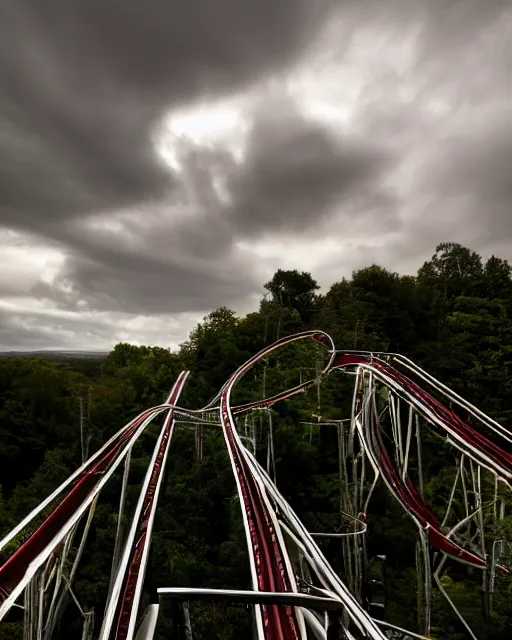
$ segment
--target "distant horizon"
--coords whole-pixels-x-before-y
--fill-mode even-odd
[[[105,356],[112,352],[116,345],[114,345],[108,349],[76,349],[54,348],[39,348],[29,349],[17,348],[6,349],[0,348],[0,356],[17,355],[35,355],[42,354],[67,355],[80,355],[101,356]],[[166,347],[156,344],[134,345],[130,342],[126,342],[132,346],[168,349],[170,353],[176,353],[180,348]]]
[[[0,350],[0,355],[17,354],[36,354],[43,353],[66,354],[78,354],[101,355],[108,355],[113,348],[109,350],[96,350],[80,349],[76,350],[49,348],[27,349],[16,349]]]

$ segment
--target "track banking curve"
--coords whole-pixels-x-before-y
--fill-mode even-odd
[[[419,413],[430,423],[444,431],[449,438],[451,443],[479,464],[489,469],[498,476],[501,482],[508,484],[512,479],[512,455],[481,433],[464,422],[454,411],[449,409],[407,376],[380,358],[348,352],[338,351],[334,359],[332,368],[362,367],[372,372],[387,386],[394,389],[416,408]]]
[[[324,374],[338,369],[363,368],[371,372],[411,403],[428,422],[444,430],[456,448],[480,465],[491,470],[501,482],[508,484],[512,476],[512,455],[467,424],[452,410],[448,409],[439,401],[413,381],[381,358],[365,352],[333,351],[333,356]],[[378,420],[372,429],[360,430],[360,435],[372,462],[397,500],[423,530],[427,528],[430,544],[435,548],[464,563],[481,568],[486,564],[485,559],[461,547],[447,537],[441,530],[441,524],[431,508],[426,504],[409,478],[403,481],[382,440],[382,433]],[[260,402],[246,404],[233,408],[235,413],[271,406],[277,402],[307,390],[316,381],[312,380]],[[485,420],[501,436],[508,440],[499,425],[478,411],[480,419]],[[266,350],[249,361],[250,365],[267,354]],[[429,376],[430,384],[442,387],[433,377]],[[285,338],[280,344],[272,345],[271,350],[288,342]],[[416,366],[408,360],[407,366]],[[395,354],[378,354],[387,357]],[[242,374],[247,370],[244,364]]]
[[[512,474],[512,456],[503,449],[468,425],[458,416],[409,378],[383,360],[372,355],[338,351],[333,361],[332,370],[343,368],[355,368],[369,371],[385,384],[407,400],[428,422],[444,431],[454,446],[478,464],[492,471],[501,482],[508,484]],[[388,488],[403,507],[413,518],[419,526],[428,531],[431,546],[467,564],[482,568],[486,566],[486,559],[461,547],[448,538],[441,530],[439,519],[421,497],[418,491],[409,478],[404,481],[387,451],[382,439],[382,433],[378,419],[365,421],[366,428],[362,429],[362,424],[356,419],[356,425],[367,452],[374,466],[382,476]]]

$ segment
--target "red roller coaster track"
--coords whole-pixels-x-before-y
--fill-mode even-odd
[[[211,403],[200,410],[186,410],[176,406],[189,372],[181,373],[165,405],[146,410],[114,437],[0,542],[0,549],[10,542],[46,509],[52,510],[0,568],[0,620],[38,572],[69,544],[81,517],[90,509],[90,518],[99,492],[123,460],[128,464],[131,447],[151,421],[163,412],[167,414],[146,478],[120,561],[114,568],[109,600],[100,636],[100,640],[133,640],[158,494],[176,418],[180,416],[193,423],[208,422],[215,412],[223,431],[238,489],[244,519],[254,592],[298,595],[299,588],[285,542],[285,532],[295,540],[322,583],[321,595],[331,598],[345,610],[343,623],[347,637],[383,639],[384,635],[327,564],[320,551],[275,487],[243,445],[236,429],[236,416],[270,407],[280,401],[306,391],[332,371],[353,370],[358,375],[351,433],[358,435],[362,450],[393,495],[422,531],[427,531],[429,544],[445,556],[487,570],[488,562],[484,548],[480,554],[473,546],[467,548],[452,538],[459,525],[448,531],[408,475],[407,468],[413,411],[477,467],[479,480],[480,468],[488,471],[506,488],[512,479],[512,455],[507,449],[511,441],[504,429],[420,370],[420,376],[432,390],[466,408],[483,425],[481,430],[469,425],[452,409],[447,408],[438,398],[390,363],[393,359],[411,369],[415,365],[395,354],[370,354],[362,352],[336,351],[331,338],[321,331],[308,331],[281,339],[252,357],[231,376]],[[313,340],[327,347],[328,361],[319,377],[259,401],[231,407],[232,390],[250,368],[276,350],[299,340]],[[297,640],[309,637],[309,630],[313,629],[316,637],[326,637],[318,620],[302,606],[287,604],[255,604],[256,633],[260,640]],[[406,451],[393,460],[384,442],[382,426],[375,406],[375,384],[373,380],[386,387],[396,400],[405,403],[410,412]],[[401,428],[400,419],[394,423],[398,433]],[[486,429],[493,431],[493,439],[485,434]],[[65,494],[55,506],[60,493]]]

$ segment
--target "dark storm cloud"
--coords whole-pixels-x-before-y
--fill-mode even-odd
[[[93,309],[142,313],[160,313],[204,310],[221,305],[233,306],[245,297],[258,294],[268,274],[260,266],[247,263],[236,251],[235,244],[257,235],[268,237],[276,233],[295,235],[308,229],[316,233],[320,221],[336,203],[353,213],[351,201],[364,205],[357,215],[362,218],[379,207],[392,220],[393,212],[386,202],[387,194],[374,185],[387,159],[382,152],[350,138],[339,139],[328,129],[303,117],[291,100],[273,95],[255,110],[243,162],[237,163],[226,150],[183,144],[179,156],[183,179],[169,203],[169,214],[163,209],[154,213],[125,218],[123,227],[137,243],[131,242],[129,236],[104,229],[92,232],[85,227],[80,234],[68,234],[67,247],[74,247],[54,285],[39,284],[31,291],[34,296],[51,298],[63,307],[74,309],[83,300]],[[224,186],[225,198],[220,194],[216,184],[219,180]]]
[[[472,241],[482,247],[490,246],[494,241],[512,240],[512,217],[511,213],[512,193],[512,112],[508,111],[509,120],[490,122],[480,130],[469,132],[462,138],[451,139],[443,145],[438,162],[432,167],[429,180],[432,189],[436,189],[439,198],[446,200],[447,209],[453,201],[456,209],[453,213],[453,219],[467,226],[468,230],[473,232]]]
[[[63,308],[161,314],[186,310],[209,310],[221,304],[231,305],[260,289],[265,265],[247,263],[236,249],[237,241],[259,241],[276,234],[321,234],[325,223],[355,247],[348,267],[384,257],[387,267],[431,252],[444,231],[471,230],[474,238],[511,234],[507,169],[510,165],[506,118],[496,116],[500,103],[510,102],[508,67],[511,39],[495,36],[509,2],[470,0],[341,0],[197,0],[193,2],[162,0],[4,0],[0,5],[0,224],[57,242],[67,257],[53,285],[38,283],[31,295],[52,300]],[[405,43],[395,65],[386,60],[386,46],[355,71],[366,77],[352,130],[336,131],[307,119],[287,99],[265,99],[255,111],[242,163],[238,164],[224,149],[188,146],[180,151],[180,172],[163,165],[154,151],[154,137],[164,113],[231,93],[254,88],[274,73],[280,78],[306,54],[334,5],[340,10],[323,46],[333,53],[325,57],[350,66],[350,47],[361,35],[360,50],[387,33],[391,42]],[[430,121],[424,114],[431,97],[446,98],[451,112],[497,100],[486,116],[496,124],[491,132],[469,116],[457,139],[450,135],[451,122]],[[400,163],[411,166],[414,177],[399,195],[382,185]],[[419,41],[410,63],[404,64],[410,34]],[[111,220],[123,213],[120,231],[92,221]],[[0,294],[14,297],[13,284],[0,283]],[[34,340],[53,344],[51,330]],[[385,231],[395,236],[379,244],[375,239]],[[3,333],[14,340],[13,323]],[[417,161],[418,148],[426,155],[423,163]],[[108,326],[97,330],[100,337],[112,330]],[[463,140],[469,130],[473,136],[471,144]],[[38,334],[35,318],[30,334]]]
[[[125,250],[118,250],[100,255],[96,248],[94,258],[73,256],[67,260],[62,272],[52,286],[41,282],[32,289],[32,294],[39,298],[47,298],[59,303],[64,308],[80,310],[80,303],[85,300],[87,307],[101,311],[114,311],[141,314],[151,313],[158,314],[208,310],[221,305],[231,305],[247,295],[252,278],[250,272],[246,272],[237,265],[235,269],[223,269],[214,264],[208,269],[198,261],[195,267],[192,259],[184,265],[154,258]]]
[[[396,42],[404,43],[403,55],[398,56],[396,66],[391,65],[385,54],[388,43],[383,39],[382,69],[377,63],[378,81],[366,83],[357,116],[359,127],[401,158],[395,180],[401,191],[398,205],[403,223],[400,233],[375,243],[371,235],[357,241],[354,253],[344,257],[349,265],[372,261],[412,273],[431,255],[439,241],[455,240],[487,255],[495,250],[508,259],[512,259],[511,173],[512,105],[512,87],[510,65],[512,57],[512,39],[510,33],[512,6],[508,0],[470,0],[392,1],[388,3],[379,3],[367,24],[379,25],[383,33],[395,34]],[[408,36],[415,32],[416,44],[408,51]]]
[[[269,235],[277,230],[294,234],[309,230],[318,225],[334,206],[349,209],[350,201],[371,189],[377,188],[379,173],[385,168],[389,169],[390,159],[378,146],[348,136],[340,137],[336,131],[302,116],[292,101],[286,98],[277,98],[273,100],[264,100],[256,114],[247,145],[247,153],[241,166],[228,181],[227,188],[230,195],[232,223],[238,232],[244,236]],[[360,210],[359,215],[364,216],[366,211]]]
[[[478,48],[480,39],[493,34],[487,31],[496,25],[496,21],[502,18],[506,19],[510,17],[510,4],[509,0],[462,0],[431,0],[427,2],[417,0],[413,3],[416,7],[414,14],[415,19],[421,18],[424,25],[422,36],[421,62],[429,65],[443,60],[444,56],[457,49],[465,51],[466,55],[471,55],[471,48],[467,46],[473,43],[473,49]],[[407,4],[407,0],[402,0],[402,5]]]
[[[0,144],[2,151],[0,170],[1,199],[0,222],[14,227],[35,229],[50,236],[58,232],[54,224],[82,215],[161,197],[172,188],[175,178],[158,161],[152,149],[151,129],[167,108],[232,90],[285,65],[299,53],[326,14],[330,0],[262,0],[247,2],[228,0],[189,2],[110,0],[5,0],[0,7]]]
[[[509,3],[499,0],[430,1],[346,2],[303,0],[230,0],[186,2],[119,0],[4,0],[0,9],[0,145],[2,149],[0,221],[14,227],[31,228],[50,236],[59,235],[58,222],[87,214],[162,198],[176,185],[176,177],[158,162],[151,144],[151,129],[166,108],[246,86],[294,61],[309,43],[334,4],[347,10],[340,13],[340,22],[357,34],[357,27],[380,23],[422,26],[424,64],[453,48],[467,46],[476,33],[484,30]],[[257,146],[249,170],[232,185],[237,204],[255,208],[263,223],[275,218],[272,213],[285,197],[286,169],[277,164],[283,178],[266,177]],[[328,138],[323,141],[327,167],[322,165],[324,156],[312,154],[290,173],[305,177],[302,195],[310,184],[318,196],[305,195],[304,202],[317,202],[323,185],[330,194],[331,182],[339,177],[340,193],[363,172],[367,157],[356,158],[345,171],[343,153],[338,153],[338,167],[328,161],[334,154]],[[261,186],[268,187],[268,202],[255,206],[246,192]],[[301,222],[302,200],[297,196],[294,218]],[[331,46],[344,50],[338,41]],[[301,144],[307,145],[307,131]]]
[[[409,206],[414,215],[409,215],[400,232],[374,247],[366,238],[361,238],[350,253],[343,256],[347,266],[361,267],[372,261],[401,272],[415,273],[422,261],[430,258],[439,242],[455,241],[475,250],[485,258],[494,253],[512,262],[512,217],[509,212],[512,199],[512,136],[505,133],[512,128],[506,115],[497,111],[493,120],[479,126],[475,118],[473,131],[468,128],[464,135],[457,135],[453,126],[451,136],[432,143],[420,172],[421,176],[411,194]]]
[[[15,349],[25,350],[45,348],[62,348],[64,343],[62,334],[56,331],[55,326],[50,327],[46,330],[33,326],[20,325],[20,316],[13,313],[0,310],[0,351],[17,350]]]
[[[0,224],[56,240],[69,256],[55,288],[41,283],[33,288],[33,295],[53,297],[70,307],[82,299],[99,308],[168,310],[208,308],[216,301],[231,302],[251,279],[242,269],[226,271],[201,262],[201,254],[209,253],[222,260],[231,239],[210,220],[200,228],[173,220],[173,206],[186,192],[196,189],[194,206],[215,209],[215,201],[207,202],[208,192],[200,193],[200,179],[187,185],[159,161],[154,149],[153,132],[163,114],[170,109],[242,89],[296,61],[329,13],[332,0],[261,0],[242,3],[236,0],[186,2],[111,0],[6,0],[0,7],[0,194]],[[106,218],[116,210],[142,205],[141,217],[161,201],[170,202],[166,226],[150,231],[151,220],[141,230],[137,248],[123,246],[124,236],[85,228],[84,217],[100,213]],[[173,251],[181,256],[187,250],[198,253],[198,261],[188,260],[185,266],[172,256]],[[241,284],[233,283],[237,270]]]
[[[187,177],[176,190],[175,197],[168,203],[149,211],[134,211],[123,215],[119,231],[101,225],[103,218],[98,219],[100,226],[92,229],[86,223],[66,233],[67,258],[53,284],[37,283],[30,292],[36,297],[49,299],[66,309],[78,309],[84,301],[89,308],[105,311],[163,314],[184,311],[206,311],[221,305],[231,305],[260,290],[263,276],[258,279],[258,269],[241,261],[233,247],[234,233],[222,214],[221,205],[212,183],[220,165],[224,169],[233,163],[224,151],[206,151],[190,147],[184,154],[182,168]]]

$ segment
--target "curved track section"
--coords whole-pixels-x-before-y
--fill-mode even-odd
[[[376,411],[371,419],[368,414],[363,422],[357,412],[354,418],[363,445],[375,469],[382,477],[387,487],[404,509],[415,521],[418,527],[428,529],[430,542],[433,547],[451,556],[468,564],[481,568],[486,564],[484,559],[462,548],[450,540],[442,533],[439,520],[427,504],[423,501],[414,485],[409,480],[405,482],[402,478],[399,470],[389,455],[383,441],[382,433]]]
[[[240,367],[226,383],[220,397],[220,415],[226,441],[241,500],[244,506],[243,510],[247,541],[250,552],[253,589],[260,591],[283,592],[297,591],[297,587],[275,512],[266,500],[256,482],[246,458],[245,450],[237,433],[231,406],[231,394],[236,384],[256,362],[266,357],[275,350],[299,340],[310,339],[325,341],[333,347],[328,335],[317,332],[305,332],[277,342],[257,354]],[[259,606],[256,612],[257,636],[265,640],[295,640],[306,637],[302,614],[293,607]],[[251,409],[264,407],[278,400],[275,398],[245,406]],[[302,391],[302,386],[278,396],[279,398],[286,397]],[[331,361],[324,372],[328,371]]]
[[[438,400],[412,380],[380,358],[370,355],[360,355],[350,352],[337,352],[333,362],[332,368],[362,367],[372,372],[386,385],[395,390],[400,394],[422,414],[426,420],[446,433],[453,444],[477,463],[489,469],[498,475],[501,481],[508,484],[512,479],[512,455],[481,433],[464,422],[454,411],[447,408]]]

